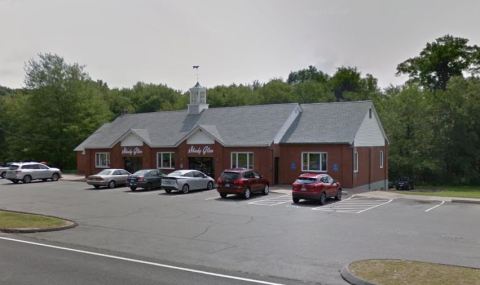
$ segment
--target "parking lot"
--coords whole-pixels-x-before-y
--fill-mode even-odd
[[[273,189],[269,196],[257,195],[248,200],[233,196],[221,200],[216,190],[193,192],[186,194],[173,193],[167,194],[162,190],[131,192],[127,187],[96,190],[84,183],[66,181],[23,184],[12,184],[5,180],[0,180],[0,208],[47,214],[72,219],[79,223],[78,227],[67,231],[22,235],[38,240],[111,251],[121,255],[131,255],[195,267],[206,267],[213,271],[245,273],[278,278],[284,284],[300,283],[345,284],[338,272],[346,264],[354,260],[369,258],[403,258],[480,267],[480,229],[477,225],[480,212],[480,205],[447,203],[401,199],[380,199],[346,196],[340,202],[330,201],[321,207],[318,203],[304,201],[293,205],[289,191]]]

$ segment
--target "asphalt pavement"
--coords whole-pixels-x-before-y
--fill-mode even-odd
[[[340,202],[329,201],[326,206],[305,202],[293,204],[288,193],[272,193],[268,196],[258,195],[249,200],[232,197],[221,200],[215,190],[169,195],[160,190],[138,192],[132,192],[125,188],[95,190],[84,183],[63,181],[14,185],[0,179],[0,208],[53,215],[75,220],[80,226],[68,231],[22,235],[1,235],[7,237],[26,238],[46,243],[57,243],[74,248],[84,248],[115,253],[121,256],[135,256],[143,260],[153,260],[165,264],[175,264],[190,268],[205,268],[210,272],[226,272],[233,275],[254,276],[262,280],[272,278],[280,283],[346,284],[339,275],[340,268],[354,260],[370,258],[399,258],[480,267],[480,229],[477,225],[480,212],[480,205],[432,201],[419,201],[397,198],[346,197]],[[137,279],[135,274],[130,280],[138,280],[122,284],[150,284],[147,280]],[[98,260],[98,264],[108,264],[113,261]],[[56,271],[46,270],[47,274],[57,275]],[[183,274],[173,271],[172,277]],[[104,275],[116,274],[114,269]],[[5,263],[2,253],[0,260]]]

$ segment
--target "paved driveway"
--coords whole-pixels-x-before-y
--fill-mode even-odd
[[[67,181],[13,185],[4,180],[0,180],[0,208],[56,215],[75,220],[80,224],[77,228],[60,232],[29,234],[25,236],[46,241],[123,253],[173,263],[222,271],[251,273],[257,276],[273,276],[286,279],[286,283],[302,281],[309,283],[334,284],[345,284],[338,272],[343,265],[357,259],[372,258],[403,258],[480,267],[480,229],[477,225],[480,214],[480,205],[446,203],[435,208],[440,202],[430,201],[420,202],[401,199],[346,198],[340,202],[331,202],[323,207],[313,203],[292,204],[289,195],[284,193],[272,193],[267,196],[256,196],[250,200],[235,198],[220,199],[215,190],[170,195],[161,190],[133,193],[127,188],[94,190],[84,183]]]

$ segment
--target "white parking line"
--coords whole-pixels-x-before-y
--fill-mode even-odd
[[[382,199],[382,200],[363,198],[353,198],[353,196],[342,201],[314,208],[311,209],[313,210],[327,212],[352,213],[358,214],[375,208],[389,203],[394,200],[388,200]]]
[[[217,277],[236,280],[248,282],[252,283],[272,285],[283,285],[283,284],[254,279],[246,278],[230,275],[222,274],[183,267],[181,267],[164,264],[135,259],[105,254],[89,251],[75,249],[71,248],[56,246],[34,242],[4,237],[0,237],[1,240],[4,240],[33,245],[67,251],[84,254],[96,256],[113,259],[136,263],[177,270]]]
[[[255,201],[250,202],[247,204],[254,205],[273,206],[274,206],[286,203],[291,202],[291,195],[283,195],[277,197],[266,199]]]
[[[424,211],[427,212],[428,212],[438,207],[439,207],[445,203],[445,201],[442,201],[441,203],[426,210]]]
[[[367,211],[381,206],[389,203],[393,201],[393,199],[390,199],[390,200],[384,203],[374,206],[358,212],[356,213],[361,213]]]

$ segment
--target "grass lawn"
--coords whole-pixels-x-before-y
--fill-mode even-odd
[[[404,191],[395,191],[396,193],[418,195],[436,196],[447,197],[473,198],[480,198],[480,186],[419,186],[414,189],[416,190]]]
[[[67,224],[66,221],[58,218],[42,216],[43,215],[26,214],[0,210],[0,229],[38,228],[49,228],[63,226]]]
[[[480,285],[480,269],[476,269],[463,267],[430,263],[413,261],[399,260],[366,260],[362,261],[354,262],[349,266],[350,271],[355,275],[360,278],[375,284],[390,285],[433,285],[442,284],[471,285]]]

